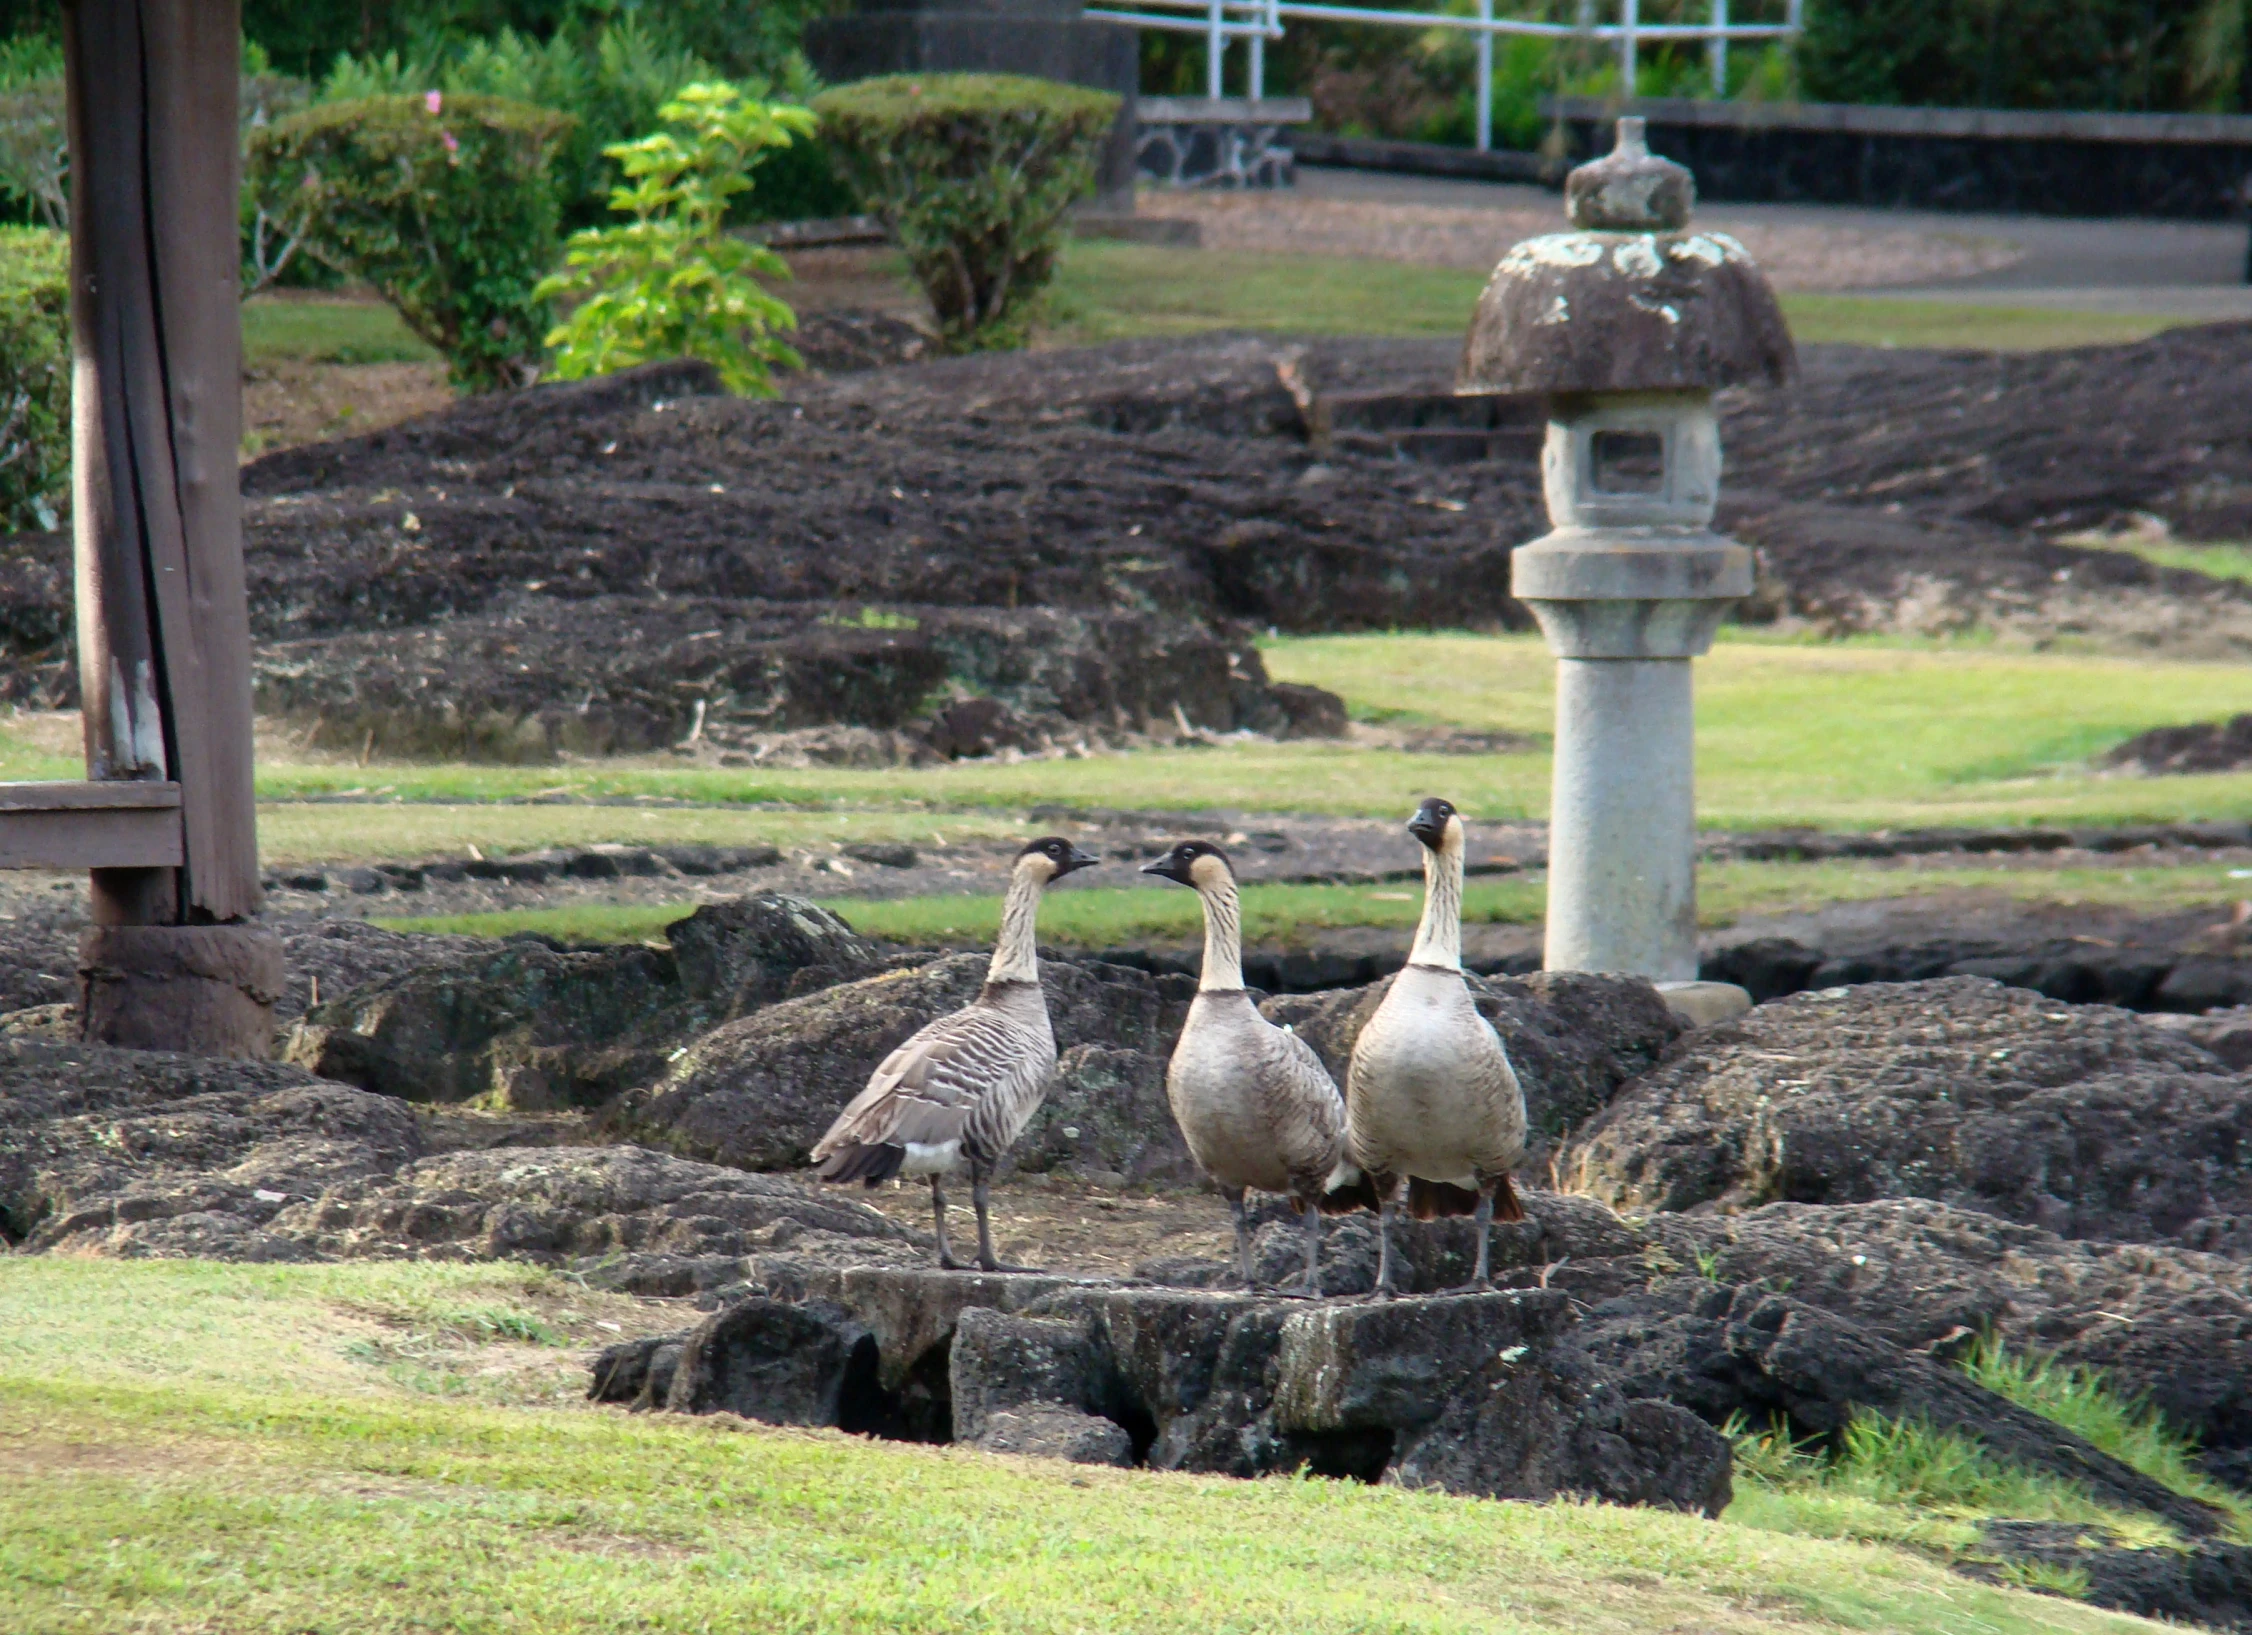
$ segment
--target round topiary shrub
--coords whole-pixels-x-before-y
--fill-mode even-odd
[[[308,253],[374,285],[411,330],[446,357],[455,386],[475,392],[524,385],[536,378],[552,313],[532,292],[557,261],[559,205],[546,168],[572,122],[565,114],[496,97],[384,96],[319,104],[251,133],[249,156],[253,185],[266,197],[278,186],[310,191],[304,242]]]
[[[67,234],[46,228],[0,227],[0,526],[10,531],[56,527],[54,501],[67,482],[71,456],[71,364],[69,304],[69,244]]]
[[[890,75],[825,91],[813,102],[824,136],[841,156],[860,196],[900,245],[933,305],[945,342],[957,350],[1021,344],[1030,301],[1051,278],[1070,206],[1093,190],[1098,156],[1121,105],[1116,95],[1019,75]]]

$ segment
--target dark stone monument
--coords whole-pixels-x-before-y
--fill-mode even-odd
[[[1132,27],[1084,19],[1082,0],[860,0],[855,12],[808,23],[803,46],[816,71],[833,84],[898,73],[976,72],[1027,75],[1109,90],[1123,99],[1119,117],[1098,167],[1097,190],[1105,208],[1131,209],[1135,170],[1136,97],[1139,71],[1138,34]]]

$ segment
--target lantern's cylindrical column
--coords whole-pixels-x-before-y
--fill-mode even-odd
[[[1565,659],[1558,661],[1557,724],[1549,847],[1546,965],[1551,969],[1639,973],[1657,980],[1692,980],[1697,976],[1691,670],[1689,659]]]

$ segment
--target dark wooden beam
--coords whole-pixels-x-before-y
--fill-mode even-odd
[[[64,7],[73,195],[73,319],[79,401],[74,469],[81,666],[89,772],[95,780],[176,781],[183,848],[174,878],[94,878],[96,918],[111,923],[223,923],[248,918],[260,905],[255,836],[248,628],[239,520],[240,354],[237,244],[239,17],[237,0],[72,0]]]
[[[90,1041],[233,1057],[270,1055],[282,967],[279,940],[247,921],[261,904],[256,854],[248,629],[237,476],[240,417],[239,220],[239,0],[65,0],[63,12],[73,208],[74,506],[80,663],[89,776],[107,804],[73,790],[0,811],[0,862],[67,857],[90,870],[92,926],[80,940],[81,1020]]]
[[[0,783],[0,868],[139,870],[177,869],[184,859],[180,788],[177,783],[112,781],[77,783]]]

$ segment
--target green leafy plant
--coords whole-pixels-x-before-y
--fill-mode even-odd
[[[1098,154],[1117,114],[1119,99],[1106,93],[1029,77],[966,75],[893,75],[825,91],[813,103],[861,196],[899,244],[933,305],[945,343],[956,351],[1015,345],[1023,342],[1032,300],[1052,277],[1069,207],[1091,191]]]
[[[633,216],[629,224],[575,233],[568,243],[565,268],[540,282],[535,298],[575,302],[567,318],[546,337],[563,379],[599,375],[656,358],[694,356],[714,363],[730,390],[771,396],[771,368],[801,366],[799,355],[771,331],[796,327],[791,309],[760,286],[759,277],[787,278],[787,267],[774,252],[723,231],[730,199],[752,188],[750,173],[764,151],[812,134],[815,117],[805,108],[747,100],[731,84],[688,85],[659,111],[665,122],[679,128],[608,148],[631,183],[612,192],[611,209]]]
[[[431,93],[421,97],[387,96],[318,104],[252,133],[249,148],[251,182],[263,198],[300,190],[307,252],[374,285],[414,333],[444,355],[456,387],[476,391],[526,385],[536,378],[551,312],[535,288],[554,262],[558,231],[557,202],[545,169],[572,122],[562,113],[495,98]]]
[[[53,501],[67,479],[70,463],[71,374],[69,324],[69,244],[65,233],[43,228],[0,227],[0,525],[10,530],[56,527]]]

